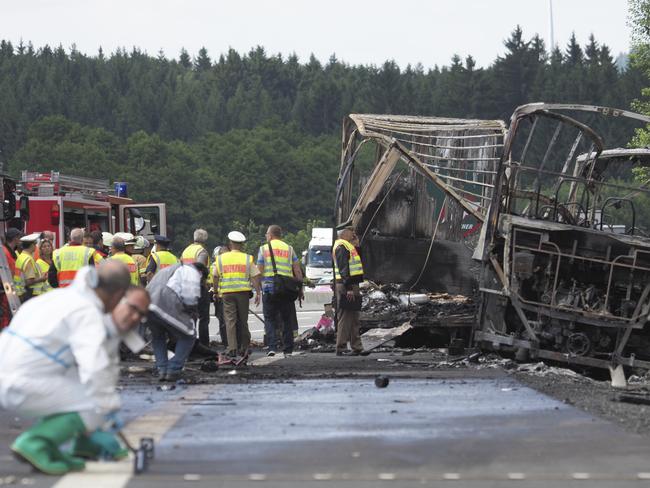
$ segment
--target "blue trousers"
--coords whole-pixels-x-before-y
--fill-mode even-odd
[[[282,337],[282,348],[284,353],[293,353],[294,343],[292,321],[292,316],[293,310],[291,306],[292,302],[286,301],[272,300],[270,293],[264,293],[262,298],[263,302],[263,310],[265,325],[265,331],[267,342],[270,350],[275,350],[277,346],[276,328],[279,329]]]
[[[154,351],[156,366],[159,371],[179,371],[183,369],[184,365],[192,350],[196,337],[183,334],[176,329],[160,319],[155,314],[151,313],[148,318],[147,325],[150,329],[152,334],[152,347]],[[168,338],[173,338],[176,343],[174,357],[168,361],[167,346]]]

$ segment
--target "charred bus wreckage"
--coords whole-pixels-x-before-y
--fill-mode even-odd
[[[353,225],[360,237],[367,278],[377,282],[400,282],[403,288],[474,295],[479,305],[472,325],[474,343],[482,348],[517,352],[522,356],[604,368],[622,366],[650,368],[650,332],[647,325],[650,312],[650,149],[618,149],[634,134],[633,130],[650,123],[649,117],[627,111],[596,106],[534,103],[517,108],[507,129],[503,122],[423,117],[352,115],[344,121],[342,161],[337,190],[336,226]],[[628,135],[621,145],[621,133]]]

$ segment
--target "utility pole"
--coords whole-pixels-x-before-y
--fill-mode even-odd
[[[553,7],[553,3],[552,0],[549,0],[549,10],[550,32],[550,47],[549,51],[552,53],[555,48],[554,31]]]

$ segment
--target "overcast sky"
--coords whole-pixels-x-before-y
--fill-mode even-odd
[[[0,39],[32,41],[36,48],[46,44],[68,48],[74,43],[81,52],[95,55],[100,46],[108,53],[119,47],[138,47],[156,55],[161,48],[168,57],[176,57],[183,46],[193,55],[204,45],[213,59],[231,47],[243,53],[258,45],[264,46],[268,53],[297,54],[304,63],[312,52],[323,62],[334,52],[339,59],[352,64],[378,64],[392,58],[402,67],[420,62],[426,67],[448,64],[452,55],[456,53],[464,57],[471,53],[482,67],[488,65],[504,51],[503,41],[517,24],[521,25],[527,38],[538,32],[549,43],[549,0],[189,0],[2,0],[0,7]],[[592,32],[600,42],[609,45],[614,56],[628,50],[627,0],[554,0],[555,40],[563,48],[573,31],[582,45]]]

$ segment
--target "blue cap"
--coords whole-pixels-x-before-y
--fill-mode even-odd
[[[154,241],[158,243],[164,244],[168,244],[172,241],[170,239],[165,236],[161,235],[154,235]]]

